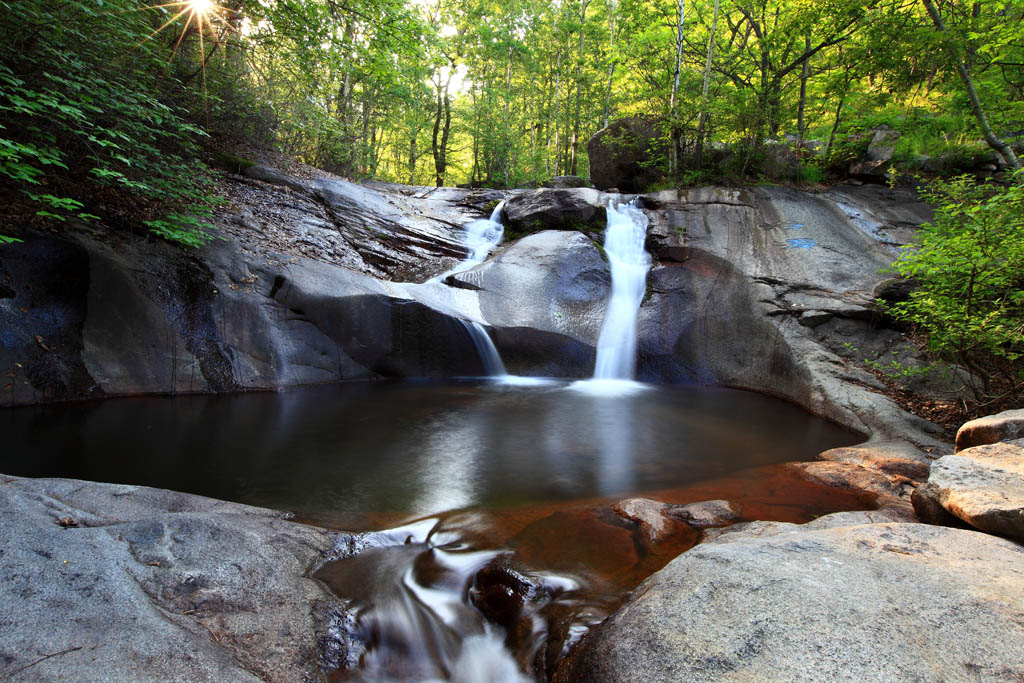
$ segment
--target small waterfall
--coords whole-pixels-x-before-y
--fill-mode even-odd
[[[644,294],[647,274],[651,261],[644,248],[648,219],[634,201],[627,204],[619,204],[609,201],[607,212],[607,225],[604,248],[610,264],[612,290],[599,338],[594,378],[600,380],[633,380],[635,375],[637,344],[637,317]]]
[[[507,372],[496,348],[483,325],[477,322],[462,320],[463,324],[471,336],[485,370],[487,377],[506,377]]]
[[[505,202],[501,201],[496,205],[488,219],[477,219],[465,226],[465,232],[464,243],[470,251],[466,258],[453,272],[461,272],[483,262],[491,251],[496,247],[503,237],[503,227],[500,218]]]
[[[433,279],[437,281],[442,281],[451,275],[465,271],[483,262],[503,238],[503,228],[500,219],[505,202],[501,201],[494,208],[489,218],[475,220],[466,225],[463,241],[469,252],[464,260],[452,269]],[[471,336],[483,364],[486,375],[490,377],[506,377],[507,373],[496,347],[482,324],[472,321],[462,320],[463,324]]]

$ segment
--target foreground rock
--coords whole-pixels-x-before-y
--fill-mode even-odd
[[[1024,439],[973,447],[939,459],[933,465],[927,482],[915,491],[914,504],[923,518],[941,523],[941,516],[936,516],[935,505],[941,506],[948,513],[978,529],[1024,541]]]
[[[0,634],[0,678],[29,681],[169,680],[192,681],[320,681],[314,612],[326,607],[328,596],[308,575],[332,544],[331,532],[288,522],[272,511],[162,490],[57,479],[3,478],[0,487],[0,520],[5,532],[0,564],[0,613],[6,614]]]
[[[811,530],[777,530],[761,537],[741,533],[697,546],[642,583],[632,598],[582,642],[576,658],[559,672],[560,681],[678,681],[745,680],[796,681],[849,680],[1016,680],[1024,677],[1024,547],[981,533],[915,524],[884,523]]]
[[[1024,409],[1010,410],[969,421],[961,426],[956,435],[956,451],[960,451],[971,447],[1024,437]]]

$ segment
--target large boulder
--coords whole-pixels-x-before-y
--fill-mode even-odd
[[[884,523],[806,530],[799,527],[763,530],[761,535],[734,533],[686,552],[641,584],[629,601],[583,640],[574,659],[559,671],[559,681],[685,681],[960,680],[1006,681],[1024,678],[1024,548],[1008,541],[975,532],[916,524]]]
[[[4,330],[0,347],[0,369],[5,375],[0,406],[99,396],[150,393],[186,393],[271,388],[377,376],[444,376],[478,373],[482,369],[469,333],[455,316],[414,300],[409,291],[348,269],[309,259],[268,260],[254,256],[233,241],[213,243],[200,254],[187,254],[167,244],[117,235],[105,239],[69,229],[67,236],[26,235],[24,242],[0,249],[0,282],[10,294],[0,299],[0,322]]]
[[[633,193],[642,192],[661,177],[661,172],[658,168],[659,161],[665,158],[667,151],[665,143],[653,121],[642,117],[619,119],[597,132],[587,143],[591,182],[600,190],[615,188],[622,192]]]
[[[1024,439],[973,447],[939,459],[933,463],[928,481],[916,490],[914,505],[926,515],[932,516],[931,511],[936,503],[949,513],[978,529],[1024,541]]]
[[[1005,440],[1010,440],[1024,437],[1024,409],[1010,410],[976,419],[964,423],[957,432],[955,445],[957,452],[976,446],[990,444]]]
[[[870,132],[871,138],[865,153],[851,164],[849,171],[851,175],[864,175],[875,176],[884,174],[888,164],[892,157],[895,150],[896,144],[901,135],[899,131],[893,129],[883,124]]]
[[[541,189],[533,191],[516,193],[506,201],[503,213],[505,221],[511,233],[529,233],[551,229],[571,230],[590,229],[602,229],[606,222],[606,209],[601,203],[601,192],[588,188],[575,188],[571,189]]]
[[[273,511],[162,490],[58,479],[38,480],[4,477],[0,492],[0,518],[5,532],[0,564],[0,611],[6,615],[0,634],[0,675],[17,680],[52,681],[321,681],[318,645],[323,623],[314,615],[330,610],[330,596],[308,575],[334,544],[334,533],[289,522]]]
[[[577,340],[592,347],[596,346],[610,287],[610,276],[608,266],[594,241],[580,232],[550,230],[535,233],[517,241],[494,258],[472,270],[457,274],[452,277],[477,288],[476,295],[482,316],[489,324],[499,328],[526,328],[563,335]]]

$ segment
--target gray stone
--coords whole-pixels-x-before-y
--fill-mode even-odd
[[[632,498],[615,503],[611,509],[619,516],[637,523],[647,534],[651,542],[659,541],[671,531],[671,524],[666,515],[669,506],[663,502],[642,498]]]
[[[309,681],[322,680],[316,643],[322,627],[313,614],[329,603],[329,595],[308,575],[332,545],[333,533],[285,521],[272,511],[161,490],[57,479],[36,480],[5,477],[0,488],[0,515],[6,534],[0,562],[0,613],[5,615],[0,633],[0,676],[17,680],[50,681]]]
[[[957,452],[976,446],[995,443],[999,441],[1016,439],[1024,435],[1024,409],[1010,410],[965,422],[957,432],[955,445]]]
[[[974,532],[918,524],[884,523],[811,530],[800,529],[758,537],[740,535],[696,546],[642,583],[628,602],[584,639],[576,655],[559,673],[563,680],[596,681],[682,681],[743,680],[788,681],[868,680],[1014,680],[1024,677],[1024,548],[1014,543]]]
[[[900,132],[892,129],[883,124],[874,130],[866,152],[856,161],[851,164],[849,172],[853,175],[867,175],[876,176],[884,174],[888,163],[891,159],[897,142],[900,136]]]
[[[652,160],[665,153],[664,143],[659,140],[660,134],[653,121],[645,118],[634,117],[617,120],[595,133],[587,143],[587,149],[590,166],[590,179],[596,188],[603,190],[614,188],[627,193],[644,192],[646,188],[661,177]]]
[[[668,516],[683,521],[695,529],[706,529],[714,527],[721,527],[736,523],[740,519],[741,509],[739,505],[726,500],[711,500],[681,505],[671,506],[667,511]]]
[[[274,185],[285,187],[297,192],[304,193],[310,193],[310,186],[305,182],[287,175],[271,167],[263,165],[254,165],[246,168],[242,171],[243,175]]]
[[[587,181],[579,176],[573,175],[567,175],[563,176],[556,176],[543,183],[543,187],[555,188],[559,189],[588,187]]]
[[[933,463],[928,481],[918,489],[918,495],[929,500],[921,502],[922,510],[933,502],[939,504],[948,512],[978,529],[1024,541],[1024,439],[973,447],[941,458]]]
[[[550,229],[571,230],[579,230],[583,228],[603,229],[606,222],[606,210],[601,203],[601,193],[588,187],[575,189],[542,189],[529,192],[514,194],[507,202],[504,208],[504,218],[511,232],[527,233]]]

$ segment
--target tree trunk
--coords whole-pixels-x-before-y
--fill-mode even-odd
[[[451,120],[451,110],[448,90],[451,78],[452,70],[442,84],[441,70],[439,68],[436,86],[437,90],[435,116],[432,134],[432,148],[435,170],[435,178],[436,186],[441,187],[444,183],[447,164],[447,146]]]
[[[1021,166],[1012,149],[1006,142],[997,137],[991,127],[976,90],[971,76],[966,65],[957,53],[954,45],[949,41],[947,31],[933,0],[922,0],[937,30],[943,34],[945,46],[964,85],[974,114],[987,144],[1003,158],[1009,167],[1015,171],[1020,170]]]
[[[800,144],[802,144],[804,140],[806,128],[805,117],[807,84],[810,74],[810,69],[809,58],[803,64],[800,81],[800,88],[797,123],[798,133]],[[805,35],[805,52],[809,52],[811,48],[811,39],[810,35]]]
[[[410,142],[408,162],[408,168],[409,178],[408,182],[411,186],[416,184],[416,172],[417,150],[417,136],[415,132],[410,137]]]
[[[678,0],[679,11],[676,40],[676,57],[670,99],[670,109],[669,113],[670,125],[670,141],[671,145],[670,158],[670,169],[673,176],[678,170],[678,160],[680,132],[678,124],[675,119],[679,85],[681,72],[681,62],[683,45],[685,9],[685,0]]]
[[[591,0],[581,0],[580,22],[578,46],[577,61],[575,73],[576,87],[571,148],[569,160],[569,175],[576,175],[578,170],[578,156],[581,110],[582,67],[584,44],[584,33],[587,8]]]
[[[703,165],[703,150],[706,124],[708,116],[707,107],[710,79],[713,62],[714,43],[719,13],[719,0],[714,0],[713,19],[709,36],[705,68],[703,78],[701,102],[701,110],[699,118],[696,151],[696,169],[701,169]]]

